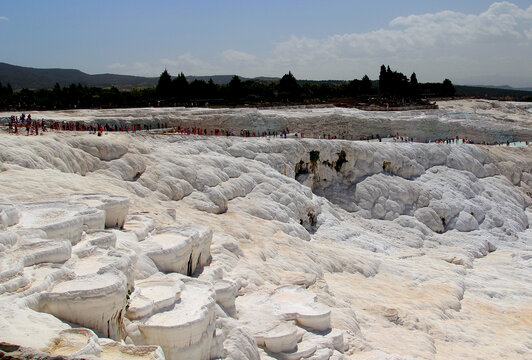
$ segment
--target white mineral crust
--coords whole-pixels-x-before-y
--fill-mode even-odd
[[[195,279],[182,277],[173,274],[165,277],[155,277],[149,278],[139,283],[140,289],[132,295],[132,309],[127,311],[132,321],[127,327],[127,334],[133,343],[142,345],[157,344],[161,346],[166,356],[171,359],[209,359],[215,326],[215,293],[212,285]]]
[[[208,227],[200,226],[185,226],[181,227],[158,228],[151,235],[139,244],[148,257],[152,259],[160,271],[180,273],[186,275],[191,275],[198,269],[205,265],[210,258],[210,248],[212,236],[212,232]]]
[[[532,206],[532,146],[494,146],[420,143],[325,140],[302,138],[253,138],[160,134],[160,130],[133,134],[111,132],[98,136],[80,132],[47,132],[42,136],[15,136],[0,132],[0,340],[50,353],[95,358],[184,359],[334,359],[349,358],[372,359],[524,359],[531,353],[530,308],[532,301]],[[175,125],[206,128],[274,130],[285,128],[317,137],[326,134],[405,134],[411,137],[468,137],[490,140],[532,139],[531,106],[526,104],[472,100],[440,102],[438,110],[395,112],[368,112],[349,108],[205,109],[172,108],[62,111],[31,113],[36,118],[70,121]]]
[[[99,274],[81,275],[72,280],[61,282],[55,285],[48,291],[41,294],[38,307],[39,311],[46,312],[73,323],[93,329],[105,337],[109,337],[116,340],[122,338],[122,318],[127,301],[127,281],[125,276],[117,271],[109,271]]]
[[[84,203],[92,207],[105,211],[105,227],[110,228],[116,227],[117,228],[122,228],[128,213],[129,205],[129,198],[125,197],[110,196],[97,194],[83,194],[79,195],[70,196],[73,201]]]

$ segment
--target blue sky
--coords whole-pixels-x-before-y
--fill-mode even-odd
[[[198,1],[54,1],[0,0],[0,61],[18,65],[45,68],[75,68],[91,74],[106,72],[157,77],[165,67],[174,75],[181,71],[189,75],[236,74],[247,77],[264,76],[281,76],[290,70],[299,79],[347,79],[360,78],[365,74],[376,79],[381,63],[408,74],[416,70],[419,81],[439,81],[448,77],[456,83],[532,86],[532,1],[500,2],[477,0],[457,1],[453,0],[319,1],[308,0],[304,1],[226,1],[220,0]]]

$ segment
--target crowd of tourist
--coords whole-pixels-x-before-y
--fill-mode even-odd
[[[112,125],[106,124],[78,122],[74,122],[50,120],[36,120],[32,119],[31,114],[25,115],[24,113],[19,117],[14,115],[10,117],[8,128],[8,132],[12,134],[39,135],[39,129],[41,135],[49,130],[74,131],[84,131],[101,136],[103,132],[119,131],[124,132],[134,132],[142,130],[148,131],[153,129],[151,124],[116,124]],[[168,129],[168,124],[166,123],[157,123],[157,129]]]
[[[45,132],[52,130],[59,131],[83,131],[100,136],[105,132],[131,132],[156,130],[160,133],[165,134],[195,135],[208,136],[226,136],[257,137],[289,138],[287,137],[304,138],[305,134],[296,132],[290,133],[289,128],[284,128],[280,131],[267,131],[258,132],[247,129],[242,129],[238,132],[234,130],[220,129],[210,129],[195,127],[168,126],[168,123],[140,124],[106,124],[49,120],[36,120],[32,119],[31,114],[19,116],[11,116],[9,122],[8,131],[10,134],[41,135]],[[407,142],[449,144],[465,144],[502,145],[510,146],[513,142],[509,140],[505,142],[476,142],[466,137],[461,138],[457,136],[453,138],[424,139],[411,137],[397,133],[394,135],[388,135],[383,138],[378,134],[365,135],[358,137],[345,133],[338,135],[325,134],[317,136],[318,139],[338,140],[336,139],[349,140],[372,141],[382,142],[385,139],[396,142]],[[522,143],[528,145],[528,141]]]

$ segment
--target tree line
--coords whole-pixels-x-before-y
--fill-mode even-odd
[[[90,87],[79,84],[61,88],[57,82],[53,89],[27,90],[14,91],[9,84],[5,86],[0,83],[0,109],[52,109],[97,108],[162,106],[202,106],[207,105],[234,106],[247,104],[258,105],[301,103],[322,103],[342,99],[363,100],[369,98],[375,99],[384,98],[402,98],[412,102],[424,97],[447,97],[455,95],[455,89],[450,80],[446,79],[441,83],[418,83],[415,72],[408,78],[403,74],[382,65],[378,81],[373,81],[366,75],[361,78],[348,81],[317,81],[297,80],[290,71],[278,81],[250,80],[242,81],[236,74],[227,85],[215,84],[212,79],[208,81],[198,80],[188,81],[182,72],[173,78],[166,69],[161,73],[156,87],[121,91],[115,87],[107,88]]]

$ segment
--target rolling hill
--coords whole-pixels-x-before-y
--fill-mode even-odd
[[[123,90],[129,90],[135,88],[143,88],[156,86],[159,77],[147,77],[124,75],[110,74],[108,73],[91,75],[76,69],[62,69],[56,68],[44,69],[18,66],[0,62],[0,82],[5,85],[9,83],[15,91],[24,88],[32,89],[53,88],[56,83],[63,87],[79,83],[83,85],[97,87],[109,87],[113,86]],[[214,75],[212,76],[187,76],[187,80],[191,83],[194,79],[207,81],[212,78],[215,84],[228,84],[234,75]],[[240,77],[244,81],[249,79]]]
[[[151,78],[135,76],[108,74],[89,75],[79,70],[73,69],[61,69],[57,68],[51,69],[42,69],[18,66],[5,63],[0,63],[0,81],[4,84],[10,83],[14,90],[25,88],[33,89],[52,88],[57,82],[62,87],[80,83],[83,85],[101,87],[106,87],[115,86],[121,89],[129,89],[137,87],[148,87],[156,85],[158,78]]]

